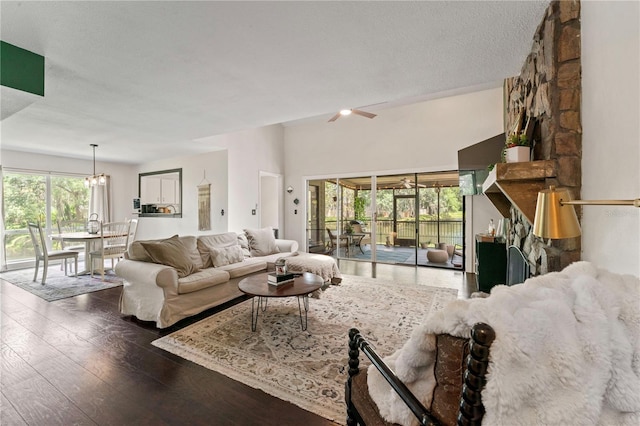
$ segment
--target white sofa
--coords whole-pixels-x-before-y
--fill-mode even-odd
[[[239,235],[234,232],[210,235],[173,237],[163,240],[133,241],[124,259],[116,264],[115,273],[124,280],[120,303],[120,312],[124,315],[132,315],[143,321],[155,321],[157,328],[166,328],[180,320],[244,295],[239,290],[237,284],[244,276],[267,270],[268,263],[274,263],[278,258],[289,256],[298,251],[298,242],[291,240],[274,239],[269,227],[261,230],[247,230]]]

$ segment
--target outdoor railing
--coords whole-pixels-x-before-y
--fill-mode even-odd
[[[440,242],[448,244],[462,246],[463,244],[463,222],[460,220],[441,220],[439,221],[420,221],[418,231],[419,239],[418,243],[427,244],[433,246]],[[396,230],[397,234],[395,238],[406,242],[411,246],[416,246],[416,241],[415,222],[411,221],[396,221]],[[388,236],[390,237],[393,231],[394,221],[391,219],[379,219],[376,223],[376,240],[378,244],[385,244]],[[326,221],[325,226],[333,231],[337,230],[337,221]],[[326,235],[326,230],[309,230],[309,235]],[[350,220],[345,220],[342,225],[342,229],[345,229]],[[366,226],[367,230],[372,227]]]
[[[7,264],[18,261],[21,261],[27,259],[34,259],[34,251],[28,229],[24,228],[25,229],[5,230],[4,233],[4,240],[3,242],[5,254],[5,260]]]

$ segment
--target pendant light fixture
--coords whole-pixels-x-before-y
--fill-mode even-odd
[[[95,165],[95,149],[99,146],[96,144],[90,144],[93,150],[93,175],[86,177],[84,183],[85,187],[92,187],[98,185],[106,185],[106,178],[105,174],[96,174]]]

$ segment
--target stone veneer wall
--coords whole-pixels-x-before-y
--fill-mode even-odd
[[[555,160],[557,164],[557,177],[546,180],[545,184],[566,187],[571,190],[574,198],[580,198],[581,184],[582,131],[581,124],[581,79],[580,2],[576,0],[556,0],[549,5],[547,12],[534,37],[532,50],[527,58],[519,76],[505,80],[505,96],[506,104],[505,123],[507,134],[513,129],[519,114],[523,110],[525,117],[534,117],[537,121],[533,133],[534,144],[532,150],[532,160]],[[511,207],[512,225],[507,238],[507,243],[519,246],[532,265],[532,273],[537,274],[560,270],[572,262],[580,259],[581,237],[564,240],[555,240],[550,244],[531,234],[532,226],[515,207]],[[581,210],[577,209],[578,217],[581,218]]]

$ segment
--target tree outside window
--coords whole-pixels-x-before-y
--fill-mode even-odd
[[[49,234],[58,232],[57,224],[58,220],[74,220],[86,222],[88,216],[89,196],[89,189],[84,186],[83,178],[45,174],[34,174],[4,171],[3,176],[4,230],[3,240],[6,264],[33,259],[34,255],[32,244],[27,228],[27,223],[32,222],[40,223]]]

